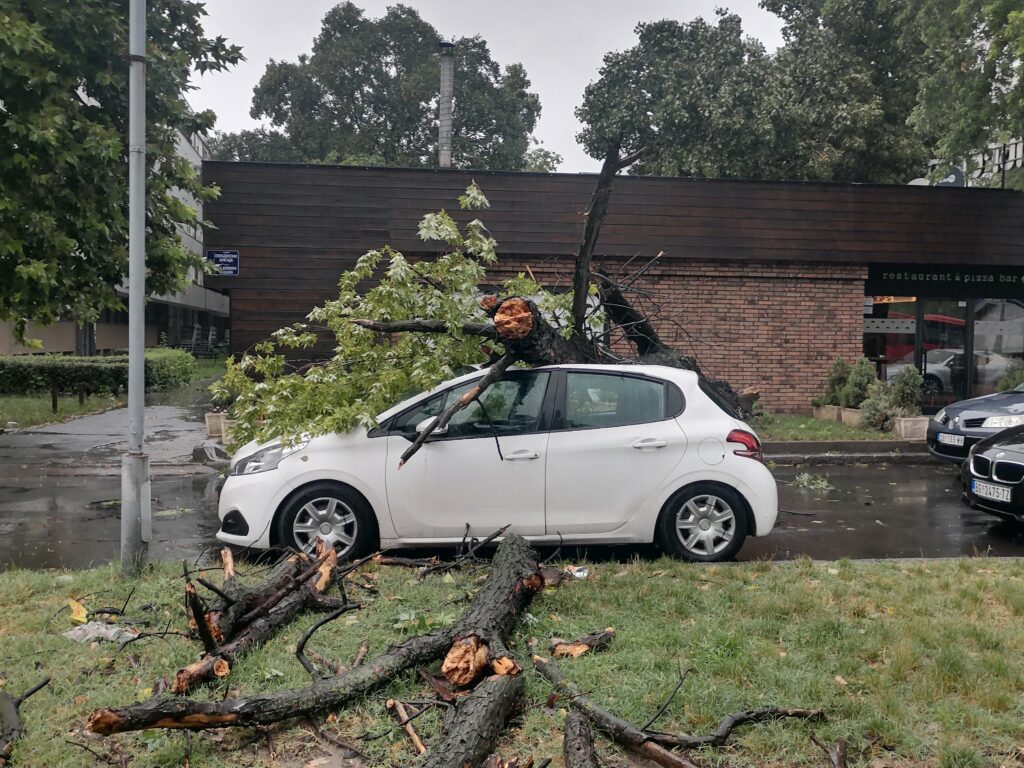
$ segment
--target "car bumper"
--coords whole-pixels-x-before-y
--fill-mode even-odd
[[[971,448],[979,441],[995,434],[996,430],[953,430],[932,420],[929,422],[926,439],[929,452],[937,458],[959,464],[963,464]],[[939,434],[950,434],[964,437],[963,446],[955,446],[940,442]]]
[[[228,475],[219,496],[218,515],[222,525],[215,536],[222,542],[239,547],[266,549],[271,546],[271,529],[282,491],[281,478],[276,470],[245,476]]]

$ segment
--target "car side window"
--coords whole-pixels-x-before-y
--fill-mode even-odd
[[[460,437],[487,436],[495,433],[505,435],[534,433],[540,430],[544,399],[550,376],[549,372],[531,372],[512,375],[496,382],[465,408],[454,415],[449,424],[447,437]],[[474,380],[452,390],[450,402],[454,402],[478,383]]]
[[[662,420],[666,417],[666,391],[664,383],[635,377],[610,374],[574,372],[569,371],[566,378],[566,428],[579,429],[622,426]]]
[[[390,431],[402,434],[415,434],[416,426],[426,419],[437,416],[442,412],[448,392],[444,392],[428,399],[422,403],[397,416],[392,425]]]

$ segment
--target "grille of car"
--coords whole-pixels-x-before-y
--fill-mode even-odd
[[[976,455],[972,457],[972,466],[971,464],[972,473],[980,477],[988,478],[991,470],[991,460],[986,457]]]
[[[992,476],[994,480],[1010,483],[1018,483],[1024,480],[1024,465],[1016,462],[996,461],[993,467],[993,472]]]
[[[985,420],[985,416],[981,418],[977,418],[967,419],[963,420],[962,426],[965,428],[981,428]]]

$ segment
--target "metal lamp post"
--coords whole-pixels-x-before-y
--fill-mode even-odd
[[[144,452],[144,418],[145,286],[145,181],[146,167],[145,94],[146,0],[131,0],[129,26],[129,119],[128,152],[129,174],[129,365],[128,388],[129,438],[128,451],[122,458],[121,489],[121,570],[127,576],[136,575],[144,564],[147,544],[151,537],[151,492],[149,474],[149,457]]]

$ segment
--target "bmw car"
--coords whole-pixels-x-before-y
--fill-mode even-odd
[[[938,458],[961,464],[965,461],[971,448],[980,441],[1008,428],[1024,425],[1024,384],[1012,390],[983,396],[954,403],[940,410],[928,424],[927,441],[930,452]]]
[[[962,500],[970,506],[1007,519],[1024,523],[1024,426],[1017,426],[984,439],[973,445],[961,470],[964,491]]]
[[[446,407],[475,387],[484,373],[477,370],[397,405],[377,418],[378,427],[320,436],[291,445],[250,443],[237,451],[219,499],[220,540],[239,547],[312,549],[321,538],[347,558],[380,548],[457,545],[467,534],[484,537],[506,525],[534,542],[584,544],[657,543],[665,552],[694,562],[731,559],[749,536],[765,536],[772,531],[778,512],[777,486],[762,459],[761,445],[755,433],[695,373],[663,366],[556,366],[508,372],[427,439],[418,453],[400,468],[399,457]]]

